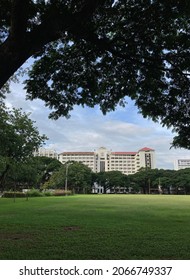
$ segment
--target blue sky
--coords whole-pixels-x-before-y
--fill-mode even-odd
[[[182,149],[170,149],[173,136],[172,131],[162,127],[157,123],[155,123],[150,120],[144,119],[130,100],[125,108],[118,106],[114,112],[109,113],[105,116],[102,114],[98,107],[90,108],[75,107],[71,114],[70,119],[60,118],[55,121],[48,118],[50,111],[41,100],[26,101],[22,83],[12,84],[11,87],[11,93],[7,95],[6,102],[7,106],[11,107],[22,108],[23,111],[31,113],[30,118],[37,123],[36,124],[41,134],[45,134],[49,139],[46,143],[46,147],[55,149],[59,153],[65,151],[92,151],[102,146],[104,146],[113,151],[137,151],[145,146],[154,149],[156,153],[156,167],[158,168],[173,169],[173,163],[176,158],[185,157],[190,157],[190,151]]]

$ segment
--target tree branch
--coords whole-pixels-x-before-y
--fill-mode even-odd
[[[11,23],[10,32],[8,37],[0,47],[0,62],[1,60],[0,69],[0,89],[7,81],[27,59],[41,50],[46,44],[59,39],[66,30],[74,34],[84,34],[81,30],[86,29],[84,24],[88,25],[91,17],[99,5],[103,5],[107,0],[101,0],[91,1],[87,0],[83,1],[80,12],[72,13],[67,6],[56,6],[54,2],[52,5],[53,9],[53,13],[47,14],[47,18],[39,25],[38,25],[30,32],[27,31],[27,22],[29,18],[29,0],[13,0],[12,4]]]

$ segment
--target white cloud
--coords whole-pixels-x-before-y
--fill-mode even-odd
[[[130,102],[125,109],[118,107],[116,111],[103,116],[98,107],[93,108],[86,108],[76,107],[71,113],[71,118],[69,119],[61,118],[56,121],[48,118],[50,111],[41,100],[27,101],[25,99],[25,93],[20,84],[12,85],[12,93],[7,95],[6,105],[21,108],[26,112],[31,112],[31,119],[35,121],[40,133],[48,135],[47,147],[54,148],[57,152],[68,151],[92,151],[100,146],[104,146],[115,151],[136,151],[145,146],[155,149],[156,153],[157,163],[157,168],[166,168],[173,169],[173,162],[175,158],[186,156],[190,156],[190,151],[179,149],[170,149],[173,136],[172,132],[149,120],[144,119],[137,111],[132,102]]]

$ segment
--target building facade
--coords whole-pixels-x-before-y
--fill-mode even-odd
[[[58,158],[61,163],[64,164],[69,161],[75,161],[80,162],[88,166],[95,173],[103,171],[112,171],[117,170],[122,172],[122,173],[127,175],[136,173],[141,167],[153,169],[155,168],[155,150],[145,147],[136,152],[114,152],[105,148],[106,147],[100,147],[99,149],[93,152],[64,152],[59,154]]]
[[[178,170],[188,168],[190,168],[190,159],[188,158],[182,158],[180,159],[176,159],[174,162],[174,170]]]
[[[58,155],[55,150],[52,149],[40,148],[39,149],[34,151],[33,154],[35,156],[43,156],[53,158],[58,159]]]

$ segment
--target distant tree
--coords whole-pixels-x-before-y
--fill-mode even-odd
[[[171,188],[176,188],[176,193],[177,191],[178,178],[180,180],[177,174],[177,171],[172,170],[156,169],[151,169],[141,168],[138,172],[134,174],[129,176],[130,184],[130,185],[138,191],[140,191],[143,193],[159,192],[159,190],[158,186],[160,186],[162,191],[166,193],[170,194],[171,190]],[[183,179],[180,184],[181,186],[185,184],[182,183]],[[181,177],[184,179],[184,173]]]
[[[99,173],[94,173],[93,176],[94,183],[96,183],[100,186],[103,187],[103,193],[106,193],[107,191],[110,187],[107,180],[106,172],[97,172]]]
[[[149,117],[167,127],[173,128],[177,135],[172,143],[176,147],[190,148],[190,135],[189,130],[190,116],[189,112],[190,102],[189,96],[190,84],[190,0],[164,0],[131,0],[127,1],[119,0],[83,0],[79,1],[73,0],[46,0],[24,0],[0,0],[0,88],[15,72],[28,58],[33,57],[35,61],[26,82],[27,98],[33,99],[40,98],[45,101],[46,105],[55,110],[50,117],[57,118],[63,115],[67,117],[75,105],[87,105],[91,107],[98,105],[104,113],[114,110],[118,104],[125,105],[125,97],[129,96],[135,103],[144,117]]]
[[[9,189],[20,190],[25,189],[32,188],[37,185],[36,166],[32,165],[29,159],[23,162],[14,162],[12,161],[10,166],[6,174],[6,177],[4,181],[3,188],[6,189],[11,190]]]
[[[62,166],[61,162],[58,160],[54,158],[44,157],[46,156],[41,156],[39,157],[35,157],[31,159],[30,164],[30,165],[35,166],[36,172],[36,178],[37,176],[36,183],[36,187],[40,188],[44,183],[48,181],[53,173],[54,172],[58,171]]]
[[[142,189],[144,194],[149,192],[149,179],[148,172],[146,172],[146,169],[141,169],[141,170],[133,175],[130,175],[130,184],[135,186],[135,189],[141,190]]]
[[[128,180],[127,175],[125,175],[120,171],[119,171],[115,170],[117,171],[112,171],[106,172],[107,182],[111,190],[116,193],[119,192],[123,192],[127,190],[128,188]]]
[[[184,169],[178,170],[175,174],[174,184],[175,184],[176,189],[177,193],[180,193],[180,190],[181,188],[183,193],[183,189],[185,193],[190,193],[190,168],[186,168]]]
[[[158,169],[158,174],[154,181],[153,180],[153,185],[156,186],[160,185],[163,192],[170,194],[171,188],[173,187],[174,189],[175,181],[176,171],[172,170],[168,170],[160,169],[159,171]]]
[[[91,191],[92,176],[92,172],[90,168],[83,164],[79,162],[74,162],[74,161],[63,165],[59,170],[53,173],[50,179],[45,185],[46,188],[58,188],[65,189],[65,183],[67,178],[67,187],[69,190],[73,190],[77,193],[85,193]]]
[[[131,185],[134,185],[135,189],[141,191],[145,194],[146,193],[150,193],[152,189],[157,189],[158,191],[159,178],[161,177],[162,171],[158,170],[159,169],[141,168],[138,172],[130,176]]]
[[[45,135],[40,135],[37,128],[34,126],[34,122],[30,119],[28,114],[22,113],[20,109],[9,109],[4,106],[4,104],[0,104],[0,153],[1,161],[4,167],[0,170],[0,189],[3,189],[3,185],[8,171],[11,166],[25,161],[32,156],[33,151],[39,147],[47,138]]]
[[[128,177],[121,172],[119,171],[108,171],[106,172],[100,172],[96,174],[95,175],[95,182],[98,183],[99,186],[103,187],[104,193],[105,193],[109,190],[110,190],[115,193],[120,192],[121,188],[123,190],[121,191],[127,190],[129,184],[128,183]]]

